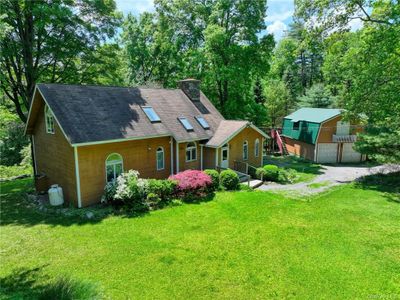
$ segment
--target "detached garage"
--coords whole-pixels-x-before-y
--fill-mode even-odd
[[[296,155],[320,163],[355,163],[360,162],[366,158],[354,150],[354,143],[357,137],[356,134],[362,131],[363,127],[359,124],[354,124],[342,119],[343,115],[343,111],[339,109],[302,108],[284,118],[282,132],[282,140],[286,147],[288,153]]]

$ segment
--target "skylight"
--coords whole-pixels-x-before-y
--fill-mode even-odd
[[[146,115],[152,123],[155,122],[160,122],[161,120],[157,114],[151,106],[143,106],[142,108]]]
[[[187,131],[192,131],[193,129],[193,127],[187,118],[183,117],[179,117],[178,119]]]
[[[205,117],[200,116],[196,116],[195,118],[204,129],[208,129],[210,128],[208,123],[207,122],[204,118]]]

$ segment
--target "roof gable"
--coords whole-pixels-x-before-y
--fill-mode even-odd
[[[257,131],[266,138],[270,137],[252,124],[250,122],[246,121],[223,120],[220,124],[213,137],[207,142],[206,146],[208,147],[217,148],[222,146],[228,142],[246,127],[250,127]]]
[[[38,84],[37,88],[51,109],[71,144],[91,143],[103,141],[108,141],[171,135],[178,141],[209,139],[217,128],[223,117],[202,93],[198,102],[194,103],[179,89],[124,88],[120,87],[72,85],[54,84]],[[148,119],[141,106],[152,106],[162,121],[154,124]],[[179,122],[178,117],[187,117],[191,122],[195,130],[188,132]],[[210,129],[204,129],[194,118],[199,115],[203,116],[210,126]]]

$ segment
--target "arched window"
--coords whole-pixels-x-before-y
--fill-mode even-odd
[[[254,156],[257,157],[259,156],[259,148],[260,144],[259,139],[257,139],[255,140],[254,151]]]
[[[113,153],[108,156],[106,160],[106,178],[107,182],[109,182],[115,180],[123,171],[123,160],[121,155],[117,153]]]
[[[53,115],[51,111],[47,105],[45,105],[45,109],[44,110],[45,114],[45,118],[46,132],[54,134],[55,130],[54,129],[54,119]]]
[[[163,170],[165,166],[164,163],[164,151],[163,147],[158,147],[156,153],[156,158],[157,170]]]
[[[187,144],[186,151],[186,162],[195,161],[197,158],[197,150],[196,143],[192,142],[191,142]]]
[[[248,143],[249,142],[245,141],[243,143],[243,160],[247,160],[248,158]]]

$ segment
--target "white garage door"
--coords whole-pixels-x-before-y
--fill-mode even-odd
[[[361,154],[355,151],[353,148],[354,143],[344,143],[343,146],[342,158],[341,162],[345,162],[343,163],[350,162],[360,162],[361,160]]]
[[[336,163],[337,161],[337,143],[320,143],[318,144],[317,157],[317,162],[320,163]]]

